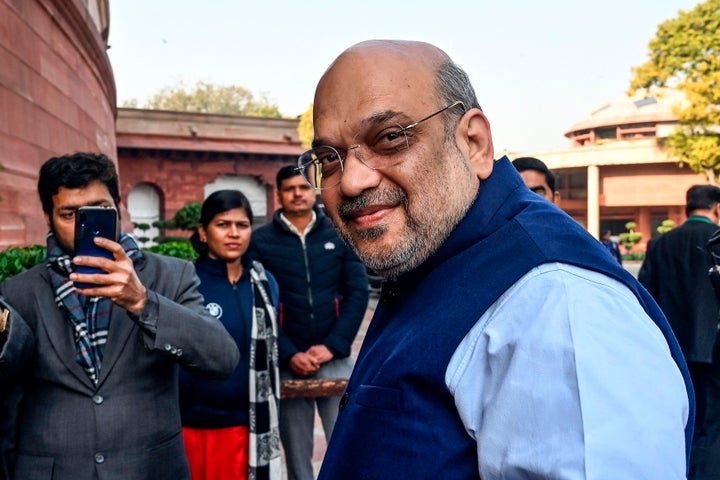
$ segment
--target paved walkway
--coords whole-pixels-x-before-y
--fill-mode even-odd
[[[636,278],[637,278],[642,262],[640,261],[624,261],[623,264],[624,268],[629,272]]]

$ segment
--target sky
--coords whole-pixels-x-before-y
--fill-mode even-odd
[[[339,53],[356,42],[374,38],[422,40],[440,47],[468,72],[480,102],[491,124],[496,155],[505,151],[535,153],[570,146],[563,134],[590,113],[627,92],[634,68],[648,60],[648,43],[655,35],[659,24],[698,4],[699,0],[546,0],[461,0],[457,1],[347,0],[247,0],[110,0],[109,54],[116,81],[118,104],[133,97],[141,103],[164,87],[182,82],[189,87],[201,80],[221,85],[239,85],[277,105],[284,116],[297,117],[310,107],[318,79]]]

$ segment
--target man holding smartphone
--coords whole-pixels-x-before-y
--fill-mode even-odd
[[[81,207],[92,206],[110,207],[118,211],[120,200],[117,172],[113,163],[102,154],[80,153],[49,159],[40,170],[38,190],[50,232],[47,238],[47,262],[0,284],[0,295],[19,312],[7,324],[10,334],[0,338],[0,362],[5,377],[18,379],[11,385],[3,385],[3,390],[14,394],[4,396],[3,402],[14,402],[22,395],[21,407],[3,413],[14,415],[11,432],[3,431],[3,444],[14,445],[9,454],[11,478],[94,479],[190,479],[182,441],[177,389],[178,366],[221,380],[231,374],[239,358],[237,346],[221,324],[205,312],[192,263],[140,251],[131,236],[122,233],[117,240],[95,237],[95,245],[110,252],[112,258],[75,254],[76,214]],[[79,266],[101,269],[103,273],[78,273]],[[34,360],[25,361],[29,353]]]

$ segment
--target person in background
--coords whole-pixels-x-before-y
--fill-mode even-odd
[[[601,242],[608,251],[618,262],[618,263],[622,265],[622,257],[619,246],[618,242],[612,239],[612,230],[605,230],[601,236]]]
[[[277,345],[277,310],[279,295],[277,282],[261,263],[249,260],[245,254],[251,240],[253,215],[250,202],[242,192],[235,190],[222,190],[212,193],[203,203],[197,231],[192,234],[191,241],[199,256],[195,264],[207,311],[224,325],[240,348],[240,362],[230,378],[223,382],[209,381],[181,371],[180,386],[180,401],[184,440],[193,480],[280,479],[281,474],[278,407],[280,394]]]
[[[11,479],[96,480],[175,480],[191,478],[182,438],[178,390],[178,366],[210,378],[221,379],[229,377],[239,360],[238,347],[221,323],[206,313],[193,265],[187,261],[141,251],[130,236],[121,232],[118,242],[96,236],[94,244],[111,252],[113,259],[90,256],[75,256],[75,216],[82,206],[108,206],[120,211],[119,182],[114,164],[105,155],[81,152],[47,160],[39,170],[38,191],[48,229],[46,262],[0,283],[0,296],[17,310],[17,315],[8,315],[7,335],[0,335],[0,377],[13,379],[2,385],[2,446],[11,445]],[[105,273],[77,273],[78,265],[99,268]],[[76,283],[95,284],[90,288],[75,287]]]
[[[714,291],[707,273],[714,263],[707,248],[708,241],[717,230],[720,219],[720,188],[712,185],[696,185],[687,190],[686,197],[686,220],[682,225],[652,239],[648,243],[645,257],[638,274],[638,279],[656,300],[668,319],[687,361],[695,390],[697,411],[691,457],[690,480],[720,479],[720,362],[717,339],[720,302]]]
[[[279,344],[281,379],[348,379],[352,369],[351,348],[367,307],[369,295],[365,268],[353,251],[340,240],[329,218],[315,205],[316,193],[305,181],[293,164],[280,169],[276,176],[277,198],[281,208],[276,211],[271,222],[261,227],[254,233],[248,255],[261,262],[276,278],[280,286],[281,311]],[[315,408],[321,419],[326,438],[330,440],[338,410],[339,398],[333,396],[313,398],[290,398],[281,400],[280,428],[289,480],[310,480],[315,477],[312,466]]]
[[[556,206],[528,190],[507,157],[495,161],[489,125],[467,76],[443,51],[425,42],[371,40],[349,47],[331,64],[319,81],[314,98],[314,147],[299,157],[298,166],[309,185],[320,189],[324,206],[340,234],[366,264],[387,278],[351,377],[340,402],[340,411],[320,472],[320,480],[448,478],[477,479],[684,479],[694,403],[689,375],[679,347],[660,309],[633,277],[608,256],[601,243]]]
[[[33,338],[33,335],[24,319],[16,318],[20,315],[0,296],[0,410],[5,413],[0,416],[0,480],[11,480],[10,470],[12,465],[16,439],[17,415],[9,414],[18,410],[22,394],[21,388],[16,381],[16,377],[21,371],[13,366],[31,362],[34,352],[33,348],[26,347],[27,341],[22,339]]]
[[[530,190],[545,198],[555,204],[558,204],[560,200],[560,194],[556,189],[556,181],[555,176],[549,169],[543,161],[533,157],[519,157],[512,161],[513,165],[520,174],[524,182]]]

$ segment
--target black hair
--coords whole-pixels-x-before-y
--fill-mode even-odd
[[[555,176],[548,168],[545,163],[538,159],[533,157],[520,157],[513,160],[512,163],[518,172],[522,172],[528,170],[535,170],[545,175],[546,181],[552,192],[552,193],[556,193]]]
[[[105,185],[112,198],[119,213],[120,198],[118,176],[115,165],[105,154],[78,152],[74,154],[50,158],[41,167],[38,180],[38,191],[44,212],[52,218],[53,204],[53,196],[57,194],[62,187],[70,189],[84,188],[94,181],[100,181]]]
[[[282,182],[286,179],[294,177],[301,174],[296,165],[286,165],[279,169],[276,175],[276,186],[279,191],[282,186]]]
[[[243,209],[246,213],[252,226],[253,222],[253,214],[250,202],[246,196],[239,190],[226,189],[217,191],[208,196],[203,203],[201,209],[201,214],[198,222],[203,228],[207,229],[214,217],[219,214],[238,208]],[[208,249],[207,244],[200,241],[199,234],[197,230],[191,235],[190,241],[192,245],[197,252],[201,254],[207,254]]]
[[[686,215],[690,216],[695,210],[706,210],[712,208],[715,204],[720,203],[720,187],[712,185],[694,185],[688,189],[686,196]]]

